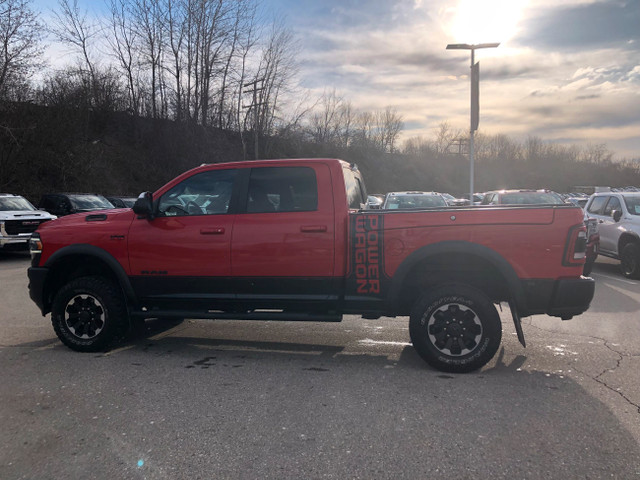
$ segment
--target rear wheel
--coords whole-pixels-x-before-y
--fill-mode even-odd
[[[636,279],[640,278],[640,246],[636,243],[629,243],[623,247],[620,257],[622,273],[626,277]]]
[[[66,345],[75,351],[90,352],[103,351],[126,333],[128,326],[126,305],[121,292],[114,284],[102,277],[96,276],[76,278],[63,286],[56,295],[53,302],[51,319],[55,331],[59,339]]]
[[[501,341],[502,327],[499,316],[493,304],[485,294],[469,285],[453,284],[437,288],[424,295],[415,303],[410,316],[410,334],[412,342],[418,353],[428,364],[441,371],[463,373],[479,369],[491,360],[498,349]]]

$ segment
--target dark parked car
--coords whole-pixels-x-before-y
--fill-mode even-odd
[[[132,208],[134,204],[138,197],[132,197],[110,196],[105,197],[115,208]]]
[[[78,213],[115,208],[106,198],[101,195],[82,193],[56,193],[54,194],[46,194],[41,197],[38,208],[43,209],[52,214],[57,216],[61,216]]]
[[[382,209],[418,209],[440,207],[446,207],[447,203],[444,197],[440,193],[432,192],[411,191],[407,192],[393,192],[387,193]]]
[[[533,190],[523,189],[517,190],[513,189],[511,190],[505,190],[493,191],[485,193],[484,197],[481,203],[483,205],[520,205],[543,204],[559,205],[565,203],[561,196],[555,192],[548,190]]]

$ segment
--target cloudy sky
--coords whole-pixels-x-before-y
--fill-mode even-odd
[[[395,107],[406,123],[403,138],[422,136],[432,138],[439,124],[446,120],[453,128],[469,130],[469,50],[446,50],[446,44],[501,42],[497,49],[476,50],[476,60],[480,62],[480,133],[505,134],[519,140],[532,136],[564,144],[593,145],[604,144],[620,158],[640,158],[640,0],[260,0],[269,15],[284,16],[286,24],[296,33],[300,51],[300,86],[311,91],[309,98],[334,90],[362,111]],[[56,0],[34,0],[44,10],[55,7]],[[80,0],[88,9],[95,8],[100,1]]]
[[[534,136],[565,144],[605,144],[621,158],[640,158],[640,0],[264,0],[285,15],[289,26],[299,35],[302,62],[300,79],[302,86],[320,92],[333,88],[360,109],[395,107],[405,120],[405,137],[424,135],[432,137],[439,122],[448,121],[453,128],[469,129],[469,51],[446,50],[447,43],[475,43],[502,42],[498,48],[475,51],[481,67],[480,102],[480,131],[489,134],[506,134],[519,139]]]

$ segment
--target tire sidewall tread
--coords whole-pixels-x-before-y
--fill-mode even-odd
[[[499,348],[502,336],[502,326],[500,318],[493,304],[485,294],[476,288],[461,284],[452,284],[439,287],[425,294],[417,300],[412,309],[410,317],[410,334],[412,342],[418,353],[428,364],[439,370],[452,373],[466,373],[479,369],[491,360]],[[428,337],[427,326],[428,321],[432,314],[442,306],[451,303],[456,303],[471,309],[478,317],[482,325],[482,336],[477,347],[466,355],[458,356],[449,356],[438,350]]]
[[[123,336],[127,329],[127,317],[126,308],[122,294],[113,283],[99,276],[89,276],[77,278],[62,286],[55,296],[52,306],[51,320],[55,332],[59,339],[68,347],[74,350],[84,352],[93,352],[104,351]],[[74,297],[82,294],[87,294],[96,298],[104,309],[105,319],[105,324],[102,331],[95,337],[91,339],[80,339],[71,333],[65,323],[64,318],[65,309],[69,301]]]
[[[640,279],[640,246],[636,243],[631,242],[624,246],[621,253],[621,267],[622,273],[625,277],[633,279]],[[635,266],[634,270],[629,272],[625,270],[623,263],[624,259],[628,255],[633,255],[635,258]]]

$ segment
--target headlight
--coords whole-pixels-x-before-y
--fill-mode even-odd
[[[42,241],[38,233],[33,233],[29,241],[29,249],[32,259],[37,255],[42,254]]]

